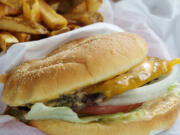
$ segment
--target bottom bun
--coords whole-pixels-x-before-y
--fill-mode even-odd
[[[74,123],[67,122],[59,120],[38,120],[30,121],[30,125],[31,125],[38,128],[49,135],[154,135],[154,134],[167,129],[171,127],[173,125],[177,118],[179,109],[179,98],[178,98],[174,96],[170,96],[164,102],[164,99],[159,98],[154,101],[155,100],[149,101],[148,100],[150,106],[151,107],[146,110],[145,110],[148,114],[152,114],[151,117],[146,118],[128,122],[123,121],[115,122],[96,122],[84,124]]]

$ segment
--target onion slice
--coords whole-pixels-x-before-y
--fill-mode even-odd
[[[173,69],[168,75],[164,76],[161,77],[157,80],[152,81],[152,83],[143,86],[132,90],[129,90],[118,96],[115,96],[109,100],[105,102],[99,104],[100,106],[111,105],[126,105],[139,103],[147,101],[153,99],[157,98],[159,96],[165,92],[166,92],[167,88],[171,85],[177,81],[178,69],[178,67],[174,67]]]

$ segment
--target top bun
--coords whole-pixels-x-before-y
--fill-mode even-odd
[[[141,37],[135,34],[124,32],[121,33],[103,34],[84,38],[72,41],[63,45],[54,51],[50,53],[47,57],[39,60],[33,60],[27,61],[15,68],[7,74],[7,79],[4,84],[4,90],[3,88],[2,98],[3,102],[11,106],[22,106],[26,104],[38,102],[42,102],[53,99],[58,98],[62,94],[71,93],[89,85],[95,84],[125,72],[145,59],[148,49],[145,40]]]

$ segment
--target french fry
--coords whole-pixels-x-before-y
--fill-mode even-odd
[[[67,26],[70,30],[74,30],[80,28],[80,26],[75,24],[68,24]]]
[[[12,8],[21,8],[22,6],[22,0],[0,0],[0,2],[11,7]]]
[[[5,30],[15,32],[22,32],[32,34],[48,34],[48,30],[44,27],[38,23],[24,19],[25,18],[15,17],[9,17],[3,16],[5,17],[0,18],[0,30]]]
[[[97,12],[99,8],[102,3],[102,0],[61,0],[58,4],[59,5],[58,10],[59,13],[71,13],[69,12],[74,13],[81,13],[87,11],[93,13],[93,12]],[[57,2],[56,4],[56,8],[57,8]]]
[[[85,0],[71,10],[71,12],[69,12],[66,14],[63,15],[68,19],[68,22],[74,22],[74,20],[76,24],[83,25],[87,25],[97,22],[102,22],[104,20],[102,16],[97,12],[99,8],[102,3],[102,0]]]
[[[77,24],[82,25],[87,25],[92,24],[96,22],[101,22],[103,21],[103,17],[101,16],[102,15],[96,12],[97,13],[91,13],[85,12],[87,13],[73,14],[71,13],[63,15],[68,19],[69,22],[73,22],[74,19],[77,23]]]
[[[68,19],[68,22],[72,22],[76,24],[83,25],[88,25],[92,23],[90,17],[88,13],[85,13],[81,14],[83,13],[78,14],[74,14],[74,15],[70,13],[68,14],[63,15]]]
[[[7,32],[1,32],[0,35],[0,48],[4,51],[2,52],[6,52],[6,51],[12,44],[17,43],[18,43],[18,39],[14,36],[11,34]]]
[[[85,0],[72,9],[71,14],[75,14],[80,13],[88,12],[88,4],[86,0]]]
[[[25,42],[30,40],[31,39],[31,35],[26,33],[18,32],[12,34],[20,41],[18,42]]]
[[[32,21],[39,22],[40,22],[40,12],[39,1],[37,0],[23,0],[23,16],[28,19]]]
[[[63,33],[70,31],[71,30],[67,27],[64,27],[59,30],[57,30],[50,32],[49,36],[52,36]]]
[[[94,13],[92,12],[97,12],[102,3],[102,0],[85,0],[87,1],[88,11],[89,12]]]
[[[77,29],[82,26],[88,25],[97,22],[103,21],[103,18],[100,13],[98,13],[99,6],[102,4],[102,0],[0,0],[0,50],[6,51],[8,47],[17,42],[23,42],[42,39],[47,37],[52,36],[72,30]],[[8,32],[3,33],[7,30]],[[8,15],[14,15],[13,16]]]
[[[9,15],[16,15],[20,13],[20,9],[18,8],[13,8],[3,4],[0,4],[0,19],[2,16]]]
[[[95,12],[91,14],[91,19],[93,23],[102,22],[104,21],[104,17],[98,12]]]
[[[61,1],[58,0],[54,1],[49,1],[48,4],[51,8],[57,12],[59,8],[60,2]]]
[[[58,11],[57,9],[58,13],[65,14],[63,13],[67,13],[72,11],[72,9],[73,9],[78,5],[87,0],[62,0],[59,2]]]
[[[8,75],[6,74],[0,74],[0,83],[5,83],[8,77]]]
[[[59,14],[58,14],[43,0],[39,0],[40,6],[40,8],[42,20],[46,26],[53,30],[57,30],[61,28],[66,26],[67,25],[67,21],[64,17]]]

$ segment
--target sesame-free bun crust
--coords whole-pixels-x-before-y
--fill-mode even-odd
[[[150,106],[144,110],[147,114],[151,114],[153,116],[149,119],[148,115],[141,119],[135,121],[125,122],[121,121],[117,122],[105,122],[107,123],[99,122],[90,123],[86,124],[72,123],[59,120],[35,120],[30,122],[30,126],[31,125],[38,128],[49,135],[149,135],[154,132],[161,131],[165,130],[169,128],[173,125],[177,118],[179,110],[179,105],[180,99],[172,96],[173,97],[168,97],[164,103],[161,103],[162,98],[161,100],[160,98],[155,101],[149,101]]]
[[[95,84],[102,81],[115,76],[124,72],[128,70],[142,61],[146,57],[148,49],[147,50],[147,45],[143,38],[135,34],[123,32],[123,33],[102,34],[72,41],[63,45],[51,53],[45,58],[38,60],[33,60],[27,61],[15,68],[7,74],[6,80],[4,83],[4,87],[2,97],[3,102],[11,106],[22,106],[29,103],[41,102],[57,98],[62,94],[70,93],[76,90],[80,90],[80,89],[89,85]]]

